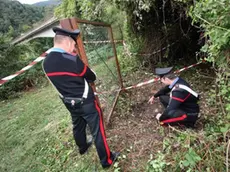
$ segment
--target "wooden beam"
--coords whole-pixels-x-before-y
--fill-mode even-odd
[[[118,92],[116,95],[115,99],[113,103],[112,108],[106,119],[106,126],[108,126],[110,122],[110,118],[112,115],[118,100],[121,90],[119,91]]]
[[[109,35],[111,42],[115,58],[117,68],[118,76],[120,84],[120,87],[123,88],[124,88],[121,74],[120,69],[119,62],[118,61],[116,48],[113,35],[112,28],[110,25],[108,28]]]
[[[74,19],[78,22],[76,23],[81,23],[90,24],[96,26],[109,27],[112,25],[101,22],[97,22],[85,20],[80,19],[76,18]]]

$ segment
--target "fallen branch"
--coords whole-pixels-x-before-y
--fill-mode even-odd
[[[173,129],[172,130],[185,135],[188,135],[188,134],[188,133],[180,131],[181,130],[178,130],[174,127],[169,125],[169,128]],[[189,134],[189,135],[197,138],[201,138],[199,136],[191,134]]]

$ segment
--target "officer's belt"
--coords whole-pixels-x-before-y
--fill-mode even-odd
[[[63,103],[67,104],[71,104],[73,106],[79,104],[83,104],[83,103],[85,99],[84,98],[80,98],[66,97],[59,97],[62,99]]]
[[[87,100],[89,88],[87,81],[84,79],[85,84],[84,91],[82,98],[67,97],[65,97],[59,93],[60,98],[62,99],[64,103],[71,104],[73,106],[76,104],[83,103],[86,98]]]

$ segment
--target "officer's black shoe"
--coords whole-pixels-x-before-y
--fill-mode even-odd
[[[82,155],[86,153],[89,147],[92,145],[93,141],[91,140],[87,142],[87,147],[79,149],[79,153]]]
[[[103,168],[108,168],[112,166],[120,155],[120,153],[119,152],[116,152],[112,153],[112,158],[111,158],[112,160],[112,164],[108,165],[102,165]]]

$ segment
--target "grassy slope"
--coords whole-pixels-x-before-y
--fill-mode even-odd
[[[0,106],[0,143],[1,147],[0,152],[0,171],[79,171],[92,171],[97,166],[99,166],[95,150],[91,150],[88,155],[80,157],[75,148],[71,130],[70,119],[68,112],[57,97],[52,87],[48,87],[42,89],[26,93],[19,99],[12,100],[7,102],[2,102]]]

